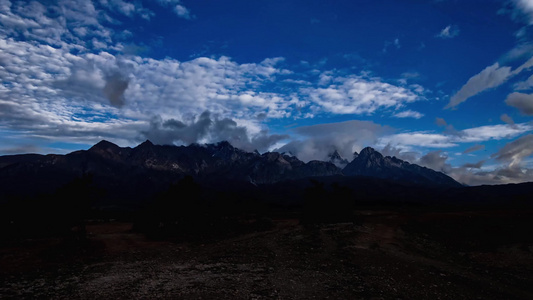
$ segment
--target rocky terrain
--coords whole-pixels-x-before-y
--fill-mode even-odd
[[[533,242],[531,232],[532,211],[414,211],[408,212],[392,209],[356,211],[356,222],[303,226],[295,219],[275,219],[272,229],[218,238],[183,240],[151,240],[131,230],[131,224],[119,222],[93,222],[88,227],[89,237],[84,241],[68,241],[54,238],[27,240],[2,244],[0,248],[0,295],[2,299],[85,299],[89,298],[116,299],[149,298],[184,299],[531,299],[533,295]]]

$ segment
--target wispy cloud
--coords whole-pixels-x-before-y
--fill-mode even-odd
[[[460,166],[453,166],[448,162],[450,158],[449,154],[440,150],[431,151],[424,154],[414,151],[404,150],[388,145],[384,148],[384,153],[389,153],[391,148],[396,150],[394,154],[413,163],[419,164],[447,174],[459,182],[469,185],[496,184],[518,183],[528,181],[533,181],[533,170],[524,165],[525,159],[533,155],[533,136],[529,134],[508,143],[498,151],[491,156],[501,163],[499,164],[488,166],[486,159],[464,164]],[[485,149],[483,145],[475,145],[462,152],[465,154]]]
[[[400,133],[382,137],[378,140],[378,144],[383,146],[388,145],[405,149],[409,149],[413,146],[417,147],[438,148],[448,148],[457,146],[458,144],[453,141],[449,136],[442,134],[425,131],[418,131],[414,132]]]
[[[463,151],[463,154],[466,154],[482,150],[486,149],[485,148],[485,146],[480,144],[479,144],[472,146]]]
[[[519,165],[523,160],[525,158],[533,155],[533,134],[529,134],[511,142],[507,144],[494,155],[495,158],[499,160],[509,162],[511,167]]]
[[[385,41],[384,46],[382,50],[383,53],[387,53],[389,48],[392,47],[393,47],[396,49],[400,49],[401,47],[400,41],[399,38],[395,38],[394,40],[390,41]]]
[[[479,73],[471,77],[467,82],[456,94],[452,96],[449,102],[445,108],[451,108],[455,107],[469,98],[489,89],[494,88],[499,86],[510,78],[519,74],[523,71],[533,67],[533,58],[530,58],[525,62],[514,70],[511,71],[511,67],[507,66],[501,66],[497,63],[487,67]]]
[[[178,17],[189,20],[196,18],[196,16],[192,14],[190,10],[186,7],[184,5],[181,0],[158,0],[159,3],[164,6],[167,7],[171,8]]]
[[[446,121],[445,120],[445,119],[437,117],[436,116],[435,123],[436,124],[440,127],[443,127],[448,125]]]
[[[501,67],[498,62],[492,65],[487,67],[479,73],[470,78],[467,82],[456,94],[452,96],[449,102],[445,108],[451,108],[455,107],[469,98],[485,90],[496,87],[500,85],[508,79],[511,74],[511,67],[505,66]]]
[[[402,147],[406,149],[413,147],[438,148],[449,148],[457,146],[461,143],[466,143],[505,139],[512,138],[529,131],[533,130],[533,125],[529,123],[523,123],[512,125],[490,125],[470,128],[446,134],[437,133],[425,131],[410,132],[400,133],[382,137],[378,140],[378,144],[384,146],[388,144],[395,147]]]
[[[515,90],[527,90],[532,88],[533,86],[533,75],[531,75],[527,80],[519,82],[514,85]]]
[[[524,20],[525,17],[525,22],[529,24],[533,24],[533,2],[530,0],[511,0],[514,5],[514,11],[512,11],[512,14],[515,19],[520,19]]]
[[[453,38],[459,35],[460,31],[457,25],[448,25],[440,31],[440,33],[436,35],[436,37],[444,39],[448,39]]]
[[[507,114],[503,114],[500,116],[500,120],[501,120],[507,124],[512,125],[516,124],[515,123],[513,119],[508,115]]]
[[[425,115],[421,113],[416,111],[411,110],[407,110],[394,114],[393,116],[397,118],[410,118],[419,119],[423,117]]]

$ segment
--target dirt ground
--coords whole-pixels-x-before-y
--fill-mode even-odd
[[[158,298],[179,299],[533,299],[533,245],[529,237],[524,240],[504,240],[500,243],[475,243],[470,236],[461,233],[464,220],[476,219],[476,215],[449,213],[404,213],[375,211],[358,211],[358,224],[346,223],[304,227],[294,219],[274,220],[274,229],[217,240],[186,242],[153,241],[140,234],[131,231],[132,224],[119,222],[93,223],[88,226],[89,238],[84,242],[55,239],[28,240],[3,244],[0,248],[0,299],[41,298],[66,299],[146,299]],[[448,226],[449,221],[458,226]]]

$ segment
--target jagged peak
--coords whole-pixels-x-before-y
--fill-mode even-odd
[[[154,146],[154,145],[151,141],[147,139],[148,140],[146,140],[142,143],[138,146]]]
[[[368,146],[364,148],[363,148],[360,153],[360,155],[368,155],[372,153],[376,153],[377,151],[373,148]]]
[[[222,148],[228,148],[232,149],[234,148],[228,141],[224,140],[225,141],[221,141],[215,144],[217,147]]]
[[[274,158],[276,158],[283,155],[282,153],[276,152],[272,152],[268,151],[270,152],[266,152],[261,155],[262,156],[272,158],[276,157]]]
[[[379,158],[377,159],[383,158],[383,155],[379,152],[374,149],[375,148],[369,147],[364,147],[366,148],[362,149],[358,157],[363,157],[365,158],[370,157]]]
[[[119,146],[113,143],[106,140],[102,140],[96,144],[89,149],[90,150],[106,149],[113,148],[120,148]]]
[[[349,162],[348,160],[344,159],[336,149],[333,152],[328,155],[329,161],[327,162],[335,164],[337,167],[342,168],[348,164]]]
[[[328,155],[328,157],[333,158],[341,158],[341,155],[339,153],[335,148],[334,151]]]
[[[297,157],[290,151],[284,151],[286,152],[282,152],[281,155],[286,156],[293,157]]]

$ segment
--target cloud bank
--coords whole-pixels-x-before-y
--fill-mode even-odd
[[[228,118],[220,118],[214,117],[208,110],[186,123],[175,119],[170,119],[164,120],[159,116],[154,117],[151,121],[148,129],[140,132],[143,137],[157,144],[170,145],[187,145],[193,143],[213,143],[221,141],[227,141],[236,147],[248,151],[258,150],[260,152],[265,152],[278,142],[288,138],[286,135],[269,134],[268,130],[263,129],[256,133],[252,133],[244,126],[239,126],[236,121]]]
[[[344,122],[304,126],[293,129],[293,140],[276,150],[282,152],[291,152],[303,161],[318,160],[329,160],[328,155],[337,150],[341,156],[349,160],[353,159],[353,153],[360,150],[366,146],[374,144],[377,138],[382,135],[392,131],[392,128],[380,125],[370,121],[365,121],[353,120]]]

